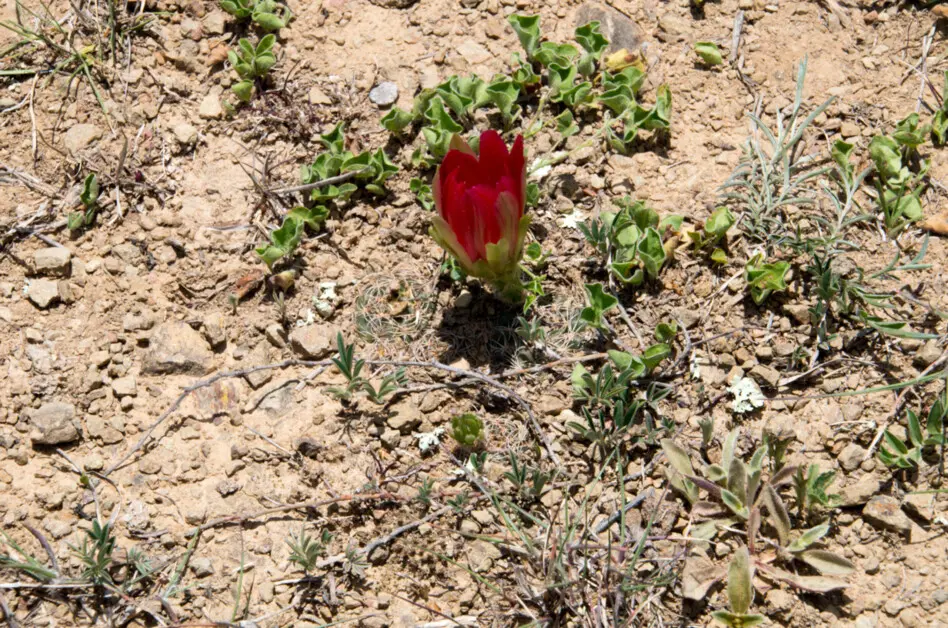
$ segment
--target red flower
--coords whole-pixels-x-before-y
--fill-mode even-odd
[[[450,150],[435,174],[433,193],[438,213],[433,222],[432,234],[441,246],[453,256],[468,274],[495,281],[516,276],[529,218],[524,216],[526,175],[522,136],[518,136],[509,152],[502,138],[496,131],[488,130],[481,134],[479,143],[480,155],[476,155],[467,143],[457,136],[452,141]]]

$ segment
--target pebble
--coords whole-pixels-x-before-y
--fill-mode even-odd
[[[473,65],[483,63],[491,59],[492,55],[483,45],[473,40],[466,40],[456,47],[457,51],[468,63]]]
[[[857,506],[865,503],[878,493],[881,488],[881,483],[878,478],[873,475],[869,475],[861,479],[853,485],[847,486],[840,491],[841,501],[841,506]]]
[[[112,387],[113,391],[117,397],[136,396],[137,394],[137,382],[135,376],[127,376],[115,379],[112,383]]]
[[[60,292],[57,282],[45,279],[33,279],[27,289],[27,297],[32,303],[41,309],[45,309],[59,302],[60,300]]]
[[[193,144],[197,141],[198,135],[197,129],[189,123],[185,122],[177,122],[172,128],[172,132],[179,143],[184,146],[188,146]]]
[[[75,124],[64,134],[64,143],[68,152],[75,153],[80,151],[88,147],[94,142],[102,137],[103,133],[102,129],[92,124]]]
[[[192,559],[189,563],[190,568],[196,577],[201,578],[207,577],[213,575],[215,572],[213,565],[210,559],[206,557],[198,557]]]
[[[918,367],[928,367],[933,363],[941,356],[942,350],[938,343],[938,340],[929,340],[918,349],[913,359],[914,364]]]
[[[270,344],[277,348],[281,349],[286,347],[286,333],[282,326],[277,323],[273,323],[265,328],[265,335]]]
[[[143,362],[143,372],[150,374],[161,374],[180,373],[203,374],[208,371],[212,356],[203,337],[184,322],[168,322],[156,327],[149,340],[150,345]]]
[[[854,443],[850,443],[838,454],[838,461],[841,467],[847,472],[851,472],[859,468],[865,456],[866,451],[861,447]]]
[[[34,270],[40,274],[47,275],[68,276],[71,265],[71,252],[66,247],[49,247],[37,250],[34,254]]]
[[[213,92],[206,95],[202,101],[199,110],[199,116],[204,119],[220,119],[223,115],[223,109],[221,104],[219,95]],[[178,140],[188,144],[192,143],[183,141],[184,140]]]
[[[470,291],[465,289],[466,290],[462,290],[455,300],[454,306],[459,309],[464,309],[468,308],[471,304],[473,299],[473,295]]]
[[[310,90],[308,97],[310,104],[319,105],[332,105],[332,100],[318,85],[313,85]]]
[[[30,422],[32,426],[31,440],[34,445],[56,445],[72,442],[79,439],[79,433],[74,421],[75,415],[75,408],[72,404],[61,402],[51,402],[43,405],[32,413],[30,417]]]
[[[396,83],[389,81],[385,81],[374,87],[369,93],[369,100],[380,107],[386,107],[392,105],[398,99],[399,91]]]
[[[339,330],[334,327],[326,325],[307,325],[293,330],[289,335],[289,340],[293,351],[305,359],[319,360],[327,357],[334,352],[336,336]]]
[[[227,15],[218,9],[209,13],[203,20],[203,30],[210,35],[219,35],[223,34],[225,30]]]
[[[222,349],[226,343],[226,332],[224,324],[224,316],[219,312],[212,312],[205,317],[203,321],[203,329],[204,335],[211,347],[216,350]]]
[[[863,519],[875,527],[907,535],[912,528],[911,521],[902,511],[898,500],[892,497],[878,494],[867,502],[862,513]]]
[[[421,424],[423,417],[419,409],[415,405],[403,402],[393,407],[391,416],[388,417],[386,424],[391,428],[403,434],[408,434],[417,429]]]

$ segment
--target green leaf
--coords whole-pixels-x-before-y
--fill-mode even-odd
[[[579,126],[575,124],[573,114],[571,110],[567,109],[555,118],[557,125],[557,129],[564,139],[581,132]]]
[[[600,22],[596,21],[591,22],[579,27],[575,31],[575,38],[586,52],[592,54],[598,60],[603,52],[608,46],[609,42],[600,32]]]
[[[657,324],[654,335],[655,339],[663,343],[670,343],[677,336],[678,328],[676,322],[663,323],[665,322]]]
[[[382,126],[390,132],[396,135],[400,134],[413,123],[415,118],[413,114],[403,110],[398,107],[393,107],[381,120]]]
[[[854,167],[851,161],[851,157],[855,146],[842,140],[836,140],[831,149],[831,156],[844,175],[846,182],[851,182],[854,171]]]
[[[850,561],[845,558],[828,551],[822,550],[807,550],[797,555],[797,557],[817,570],[823,575],[847,575],[851,573],[855,570],[855,565]]]
[[[719,248],[715,248],[710,255],[710,259],[715,263],[721,265],[725,265],[727,262],[727,255],[723,249]]]
[[[540,20],[540,16],[526,16],[514,14],[508,17],[508,21],[517,35],[527,55],[528,59],[532,59],[539,43],[540,35],[539,24]]]
[[[638,245],[638,254],[643,263],[646,273],[650,279],[656,279],[666,258],[661,236],[654,228],[650,227],[645,230],[644,236]]]
[[[786,546],[789,541],[789,537],[791,529],[791,524],[787,510],[782,500],[774,487],[768,482],[763,489],[762,497],[770,516],[770,520],[777,532],[779,542],[781,546]]]
[[[662,439],[661,446],[670,463],[677,472],[685,476],[692,476],[694,472],[690,457],[687,452],[671,439]]]
[[[714,66],[721,65],[723,61],[721,53],[717,45],[712,42],[697,42],[695,45],[695,51],[705,64],[709,66]]]
[[[232,91],[241,102],[249,102],[252,97],[254,89],[254,85],[252,81],[247,80],[243,80],[231,86]]]
[[[762,304],[771,293],[785,291],[787,287],[785,279],[790,268],[789,263],[782,261],[771,263],[761,263],[762,255],[758,254],[746,263],[745,270],[745,279],[750,290],[754,302],[758,305]]]
[[[71,231],[76,231],[82,228],[85,224],[85,212],[77,211],[69,214],[67,218],[67,228]]]
[[[315,231],[319,230],[328,217],[329,213],[329,209],[322,205],[311,208],[300,206],[295,207],[288,212],[287,217],[296,220]]]
[[[745,521],[749,516],[749,511],[740,498],[732,492],[726,489],[721,489],[721,498],[725,505],[736,515]]]
[[[286,25],[284,21],[278,16],[272,13],[260,12],[255,12],[253,15],[253,22],[266,31],[275,31],[285,27]]]
[[[602,284],[598,283],[592,284],[585,284],[585,289],[589,306],[583,309],[581,313],[581,319],[591,327],[599,329],[606,329],[601,317],[604,313],[617,306],[619,299],[604,291]]]
[[[753,600],[752,572],[747,547],[741,546],[735,552],[728,569],[728,584],[727,589],[729,606],[734,613],[741,615],[745,614],[749,609]]]
[[[713,237],[714,241],[717,241],[724,237],[729,229],[734,225],[736,219],[727,206],[720,206],[714,210],[704,224],[704,229],[705,233]]]
[[[828,533],[830,528],[828,524],[822,524],[809,529],[802,534],[801,537],[792,542],[787,548],[790,552],[795,553],[800,552],[808,548],[809,546],[823,538]]]
[[[260,247],[254,250],[270,269],[276,261],[285,256],[292,255],[300,241],[304,224],[295,218],[287,216],[281,227],[271,232],[270,236],[271,244]]]
[[[766,620],[765,616],[757,614],[737,614],[724,611],[713,611],[711,614],[712,618],[726,626],[733,628],[750,628],[760,625]]]
[[[907,325],[906,321],[887,321],[875,316],[871,316],[860,310],[860,318],[868,325],[877,331],[883,334],[901,338],[908,338],[926,340],[937,338],[937,335],[912,331]]]
[[[80,194],[80,200],[81,202],[87,210],[94,208],[97,204],[100,193],[100,189],[96,174],[92,173],[87,176],[84,181],[82,190]]]
[[[514,118],[514,111],[517,107],[516,102],[520,94],[520,88],[517,83],[504,77],[491,82],[486,88],[486,95],[490,102],[496,106],[501,112],[505,121],[508,123]]]
[[[922,433],[921,426],[917,416],[915,412],[909,410],[907,411],[908,419],[908,433],[911,443],[916,447],[922,447],[924,443],[924,437]]]
[[[671,354],[671,349],[669,345],[664,343],[659,343],[650,346],[644,351],[640,358],[645,367],[649,373],[653,370],[667,357]]]
[[[919,127],[919,113],[912,113],[897,124],[892,136],[895,141],[904,146],[914,149],[923,144],[931,129],[928,125]]]
[[[903,173],[900,145],[894,140],[886,136],[879,135],[874,137],[870,142],[869,147],[870,156],[875,165],[878,172],[887,185],[892,184],[899,185],[908,175]]]

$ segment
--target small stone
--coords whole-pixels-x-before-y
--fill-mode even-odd
[[[143,372],[150,374],[186,373],[203,374],[207,372],[212,356],[202,336],[184,322],[169,322],[159,326],[151,333],[149,348],[144,357]]]
[[[79,432],[74,422],[75,414],[75,408],[72,404],[61,402],[51,402],[43,405],[32,413],[30,420],[32,428],[30,439],[34,445],[55,445],[73,442],[79,438]]]
[[[760,364],[758,364],[750,370],[750,374],[765,382],[771,387],[776,388],[780,380],[780,372],[771,367]]]
[[[175,124],[172,128],[172,132],[179,143],[184,146],[188,146],[194,144],[198,138],[198,133],[196,128],[189,123],[181,121]]]
[[[909,512],[914,515],[919,519],[929,524],[935,515],[935,503],[932,494],[926,494],[910,493],[905,495],[903,502],[903,507]]]
[[[242,460],[233,460],[226,465],[225,469],[225,473],[227,477],[231,477],[240,471],[246,468],[246,463]]]
[[[464,309],[468,308],[471,304],[473,299],[473,295],[470,291],[465,289],[461,291],[461,292],[455,300],[454,306],[459,309]]]
[[[855,123],[848,121],[842,123],[840,128],[840,132],[843,137],[854,137],[859,135],[860,131],[859,127]]]
[[[270,344],[279,349],[286,348],[286,333],[282,326],[277,323],[273,323],[266,328],[265,335]]]
[[[473,40],[466,40],[457,46],[457,52],[471,65],[483,63],[491,59],[492,55],[483,45]]]
[[[381,444],[388,450],[394,450],[400,446],[401,439],[401,435],[399,431],[394,429],[389,428],[382,433],[380,437]]]
[[[423,419],[423,417],[416,405],[406,402],[402,402],[392,407],[393,414],[387,419],[386,424],[391,428],[398,431],[402,434],[409,434],[420,426]]]
[[[839,454],[837,459],[840,465],[845,471],[850,472],[856,470],[861,464],[865,456],[866,450],[854,443],[849,443]]]
[[[72,523],[59,519],[48,518],[44,521],[43,525],[47,532],[56,540],[62,539],[70,534],[73,530]]]
[[[115,379],[112,383],[112,389],[117,397],[137,396],[137,382],[135,376],[126,376]]]
[[[45,309],[60,301],[60,294],[59,287],[57,282],[45,279],[33,279],[27,289],[27,297],[32,303],[41,309]]]
[[[928,367],[938,359],[942,353],[942,349],[939,345],[937,340],[930,340],[921,346],[916,353],[913,359],[914,364],[918,367]]]
[[[94,142],[102,137],[103,130],[92,124],[78,124],[73,126],[65,133],[64,140],[64,144],[68,152],[72,153],[76,153],[88,147]]]
[[[190,568],[196,577],[201,578],[207,577],[213,575],[215,572],[212,562],[208,557],[198,557],[190,559],[189,564]]]
[[[369,93],[369,100],[380,107],[386,107],[395,103],[398,98],[399,92],[397,84],[390,81],[385,81],[374,87]]]
[[[226,21],[227,17],[225,13],[219,10],[215,10],[206,15],[203,20],[203,30],[210,35],[220,35],[224,33],[226,26]]]
[[[184,517],[187,524],[192,525],[200,525],[205,522],[207,514],[207,505],[204,501],[198,500],[191,505],[184,513]]]
[[[305,359],[317,360],[325,358],[332,354],[334,350],[336,336],[339,330],[329,325],[307,325],[293,330],[289,335],[289,340],[293,351]]]
[[[903,534],[908,534],[912,526],[912,522],[901,510],[899,501],[892,497],[878,494],[867,502],[862,513],[864,519],[875,527]]]
[[[310,90],[308,97],[310,104],[319,105],[331,105],[333,100],[317,85],[313,85]]]
[[[265,343],[259,342],[247,356],[247,362],[252,366],[258,366],[267,364],[271,361],[269,349]],[[274,369],[261,369],[263,370],[254,371],[244,376],[249,385],[255,390],[267,383],[274,377]]]
[[[223,113],[223,109],[218,95],[214,93],[209,93],[203,99],[199,109],[199,116],[204,119],[218,119],[222,117]],[[189,142],[181,142],[184,143],[191,143]]]
[[[238,491],[241,486],[236,482],[232,480],[223,480],[217,484],[216,489],[222,497],[226,497]]]
[[[864,504],[880,491],[881,487],[881,483],[879,479],[872,474],[861,479],[853,485],[847,486],[840,491],[841,501],[841,506],[847,507],[856,506]]]
[[[679,307],[672,310],[673,317],[680,322],[685,328],[690,329],[694,327],[700,320],[701,315],[697,308],[693,308]]]
[[[219,312],[214,312],[207,315],[203,321],[203,327],[204,335],[211,347],[216,350],[222,349],[226,343],[226,334],[223,315]]]
[[[71,252],[66,247],[50,247],[37,250],[34,254],[34,269],[37,273],[45,275],[68,276],[70,271],[71,263]]]
[[[322,449],[322,447],[316,439],[309,437],[304,437],[299,440],[296,447],[297,451],[303,456],[315,460],[318,454]]]

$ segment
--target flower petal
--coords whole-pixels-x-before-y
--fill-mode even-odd
[[[479,182],[489,184],[495,183],[507,173],[509,156],[507,148],[500,134],[493,130],[488,130],[481,133],[479,149],[480,153],[478,162],[481,176]]]
[[[508,173],[518,184],[516,195],[518,199],[522,215],[526,197],[525,189],[526,187],[526,167],[524,154],[523,135],[518,135],[511,148],[508,160]]]

